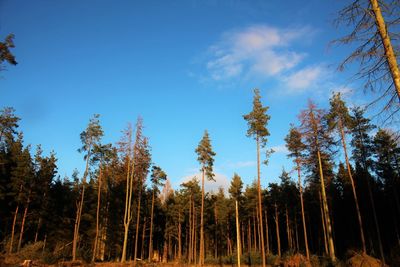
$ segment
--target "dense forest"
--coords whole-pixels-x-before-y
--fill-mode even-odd
[[[80,135],[82,146],[79,150],[86,167],[83,175],[76,172],[70,177],[60,177],[57,173],[57,159],[54,152],[44,156],[40,146],[34,149],[24,143],[22,131],[18,127],[19,119],[12,108],[4,108],[0,113],[1,207],[1,249],[9,254],[21,252],[24,248],[39,249],[48,261],[82,258],[86,261],[120,261],[131,260],[178,261],[192,263],[236,262],[238,250],[244,263],[262,263],[262,245],[268,262],[276,257],[299,252],[310,257],[314,255],[344,258],[350,250],[366,253],[388,261],[398,261],[400,238],[400,193],[400,148],[398,135],[388,129],[376,128],[359,108],[348,109],[338,93],[331,97],[329,110],[319,109],[312,101],[300,114],[298,124],[293,124],[285,140],[289,154],[296,166],[294,170],[282,170],[278,183],[272,183],[259,191],[259,182],[244,186],[240,176],[233,174],[231,184],[227,191],[222,188],[217,192],[204,192],[204,179],[213,179],[213,153],[210,136],[206,131],[196,150],[202,177],[195,177],[175,190],[171,188],[167,175],[151,158],[151,146],[143,131],[143,120],[139,118],[134,126],[128,125],[119,141],[114,144],[102,144],[103,133],[99,115],[94,115]],[[254,135],[259,146],[264,146],[269,133],[266,127],[268,122],[267,107],[262,105],[259,91],[255,89],[253,110],[244,117],[249,123],[249,136]],[[259,155],[259,162],[267,163],[271,150],[261,150],[267,153]],[[337,157],[339,152],[346,157]]]
[[[193,150],[197,158],[200,175],[193,177],[176,188],[172,188],[168,175],[152,158],[151,142],[144,131],[145,120],[139,116],[134,124],[128,123],[120,138],[113,143],[104,143],[100,114],[94,114],[80,134],[81,147],[77,148],[85,165],[83,174],[75,170],[71,177],[61,177],[58,172],[58,162],[56,150],[46,155],[39,144],[35,147],[25,143],[23,131],[19,126],[21,120],[13,107],[4,107],[0,112],[0,245],[1,257],[21,259],[37,259],[49,264],[64,261],[105,262],[128,262],[133,265],[153,262],[164,263],[172,262],[200,265],[211,264],[279,265],[282,259],[289,259],[297,255],[313,266],[339,265],[355,255],[373,256],[380,265],[400,266],[400,137],[395,119],[399,110],[400,82],[396,53],[397,46],[392,47],[387,28],[399,20],[391,21],[399,5],[396,1],[387,6],[372,0],[367,2],[368,15],[359,0],[339,12],[339,23],[355,23],[354,31],[349,35],[336,41],[347,44],[356,41],[363,43],[344,62],[341,67],[357,59],[362,67],[357,74],[364,84],[364,88],[377,90],[382,94],[377,101],[384,101],[381,115],[386,116],[384,123],[374,123],[365,107],[349,107],[340,93],[335,92],[330,96],[328,108],[323,109],[310,99],[299,112],[297,121],[293,121],[285,138],[288,158],[293,161],[293,169],[283,169],[279,177],[271,177],[260,171],[262,165],[268,165],[273,150],[268,147],[269,121],[273,119],[259,89],[254,89],[252,110],[237,119],[248,125],[245,135],[255,141],[257,163],[256,178],[252,184],[245,185],[238,173],[232,173],[229,188],[221,188],[216,192],[205,190],[205,181],[214,181],[214,157],[212,133],[205,130],[202,138]],[[10,49],[14,48],[14,35],[10,33],[0,45],[0,63],[18,64]],[[261,183],[275,181],[263,189]],[[386,25],[382,15],[387,15]]]

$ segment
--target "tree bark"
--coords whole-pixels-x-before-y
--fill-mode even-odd
[[[399,101],[400,103],[400,74],[395,53],[392,46],[390,37],[389,37],[385,22],[383,17],[381,11],[378,0],[370,0],[370,1],[375,18],[377,29],[381,38],[382,43],[384,48],[385,54],[390,71]]]
[[[262,267],[266,267],[266,261],[264,245],[263,225],[262,206],[261,186],[261,182],[260,181],[261,177],[260,170],[260,150],[259,137],[258,135],[256,139],[257,143],[257,172],[258,198],[259,217],[260,227],[261,254],[262,260]]]
[[[365,254],[367,253],[363,226],[361,214],[358,201],[354,180],[352,175],[349,161],[347,152],[347,148],[345,138],[344,128],[343,127],[342,121],[339,117],[339,126],[342,144],[344,152],[346,164],[346,168],[347,168],[349,178],[351,183],[353,196],[355,202],[357,215],[359,226],[360,233],[360,237],[362,244],[363,253]]]
[[[14,213],[13,223],[12,228],[11,236],[10,245],[8,253],[11,254],[13,249],[14,235],[15,231],[15,227],[18,213],[19,207],[19,206],[18,204]]]
[[[237,242],[237,261],[238,267],[240,267],[240,258],[241,254],[240,243],[240,234],[239,219],[238,206],[238,202],[236,199],[235,204],[236,226],[236,230],[237,236],[236,234]]]
[[[302,218],[303,228],[304,238],[306,253],[307,260],[310,260],[309,250],[308,245],[307,232],[306,225],[304,208],[303,193],[301,181],[301,180],[300,159],[296,159],[297,168],[298,174],[298,180],[300,197],[301,207]]]
[[[151,215],[150,223],[150,227],[149,244],[149,253],[148,260],[150,263],[152,259],[153,249],[153,224],[154,212],[154,208],[155,194],[154,189],[153,187],[152,198]]]
[[[24,232],[24,228],[26,219],[29,206],[30,202],[31,189],[28,194],[28,196],[22,220],[21,225],[19,237],[18,247],[17,248],[17,252],[19,252],[22,244],[22,239]]]
[[[203,266],[204,264],[204,223],[203,219],[204,211],[204,180],[205,176],[204,165],[202,168],[202,188],[201,205],[200,232],[200,256],[199,254],[200,260],[200,266]]]
[[[89,166],[89,162],[91,154],[90,152],[91,150],[91,144],[89,144],[88,152],[86,160],[86,165],[85,170],[82,181],[82,191],[80,203],[78,203],[75,225],[74,226],[74,233],[72,251],[72,260],[74,261],[76,260],[76,256],[77,244],[79,238],[79,234],[80,222],[82,213],[84,197],[85,193],[85,187],[86,179],[88,174]]]
[[[94,262],[96,258],[98,244],[99,232],[99,222],[100,206],[101,198],[102,174],[102,166],[100,165],[99,169],[98,188],[97,201],[96,220],[96,232],[95,236],[94,243],[92,258],[92,262]]]
[[[280,240],[279,223],[279,216],[277,206],[277,204],[275,204],[275,222],[276,230],[277,246],[277,252],[279,257],[281,257],[281,244]]]

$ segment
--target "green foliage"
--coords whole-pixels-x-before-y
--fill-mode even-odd
[[[198,157],[197,159],[201,165],[201,171],[204,171],[206,176],[209,180],[214,180],[214,176],[213,169],[214,158],[213,158],[216,154],[212,149],[211,143],[208,132],[209,131],[205,130],[203,137],[195,151],[197,153]]]
[[[262,147],[266,145],[267,139],[266,137],[270,135],[269,131],[266,127],[270,118],[271,117],[265,113],[268,111],[269,107],[262,105],[261,100],[260,92],[258,89],[254,89],[253,108],[249,114],[243,115],[243,118],[247,121],[248,125],[247,135],[248,137],[252,136],[259,141]]]
[[[231,181],[231,186],[230,184],[229,192],[232,198],[238,202],[241,197],[242,193],[243,183],[240,176],[239,175],[235,173]]]
[[[353,121],[351,116],[350,115],[347,107],[345,103],[342,99],[340,93],[334,93],[331,98],[330,101],[330,108],[329,112],[326,116],[328,127],[330,130],[334,129],[338,129],[340,131],[342,127],[344,129],[349,128],[353,125]]]

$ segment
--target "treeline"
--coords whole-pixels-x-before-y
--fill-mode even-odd
[[[57,173],[57,160],[55,152],[45,155],[39,145],[35,150],[24,144],[23,135],[18,127],[19,119],[12,108],[4,108],[0,114],[0,247],[5,254],[14,255],[32,247],[37,248],[42,258],[49,262],[79,258],[88,261],[121,261],[132,260],[179,261],[189,263],[237,263],[238,250],[242,262],[250,264],[264,264],[277,256],[301,253],[310,259],[315,255],[322,256],[334,261],[352,250],[370,254],[387,262],[397,262],[400,254],[400,161],[399,137],[395,132],[375,127],[360,108],[348,109],[338,93],[331,97],[329,110],[320,109],[312,102],[300,113],[298,122],[292,126],[285,140],[289,155],[295,166],[293,170],[282,170],[278,183],[270,183],[267,188],[261,188],[259,180],[245,187],[239,175],[233,173],[230,187],[225,192],[222,188],[217,192],[204,192],[204,179],[213,179],[213,163],[215,154],[212,150],[211,139],[206,131],[196,150],[202,176],[183,183],[176,191],[171,188],[165,172],[152,161],[150,145],[142,130],[143,122],[140,117],[134,126],[129,125],[120,140],[114,144],[102,144],[103,131],[97,114],[92,118],[80,136],[82,147],[78,149],[85,163],[84,174],[75,171],[72,177],[60,177]],[[268,108],[262,105],[259,91],[255,90],[253,110],[243,117],[249,124],[248,135],[254,137],[260,149],[267,141]],[[257,149],[266,152],[266,157],[258,153],[258,163],[267,163],[271,150]],[[258,171],[260,180],[268,180],[274,178]]]

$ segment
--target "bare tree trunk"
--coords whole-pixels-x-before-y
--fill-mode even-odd
[[[77,245],[79,237],[79,231],[81,218],[83,206],[84,197],[85,193],[85,187],[86,179],[88,174],[89,166],[90,154],[91,148],[91,144],[89,144],[88,149],[88,153],[86,156],[86,165],[85,170],[82,181],[82,190],[81,199],[78,205],[77,211],[75,224],[74,227],[74,234],[72,248],[72,260],[75,261],[76,259],[76,255]]]
[[[193,224],[192,207],[192,196],[190,196],[189,203],[189,230],[190,234],[189,243],[188,263],[191,264],[192,262],[193,256]]]
[[[261,188],[260,175],[261,177],[260,170],[260,148],[259,139],[258,135],[256,139],[257,143],[257,172],[258,198],[259,217],[260,227],[260,231],[261,249],[262,263],[262,267],[266,267],[266,261],[264,243],[263,227],[262,204]]]
[[[363,167],[366,176],[365,179],[367,182],[368,193],[370,202],[372,209],[373,217],[378,239],[379,246],[381,259],[383,264],[385,264],[385,259],[383,251],[383,246],[382,244],[380,230],[376,212],[374,199],[372,193],[371,185],[369,179],[369,177],[367,177],[368,169],[366,162],[366,160],[364,142],[362,135],[362,134],[358,128],[358,131],[361,137],[362,149]]]
[[[275,205],[275,220],[276,230],[277,246],[277,252],[279,257],[281,257],[281,245],[280,240],[279,223],[279,216],[276,202]]]
[[[12,228],[11,236],[10,245],[8,253],[11,254],[13,249],[14,235],[15,231],[15,227],[18,213],[19,207],[19,206],[18,204],[14,213],[13,223]]]
[[[39,231],[39,230],[41,226],[41,219],[43,218],[39,217],[36,230],[34,241],[34,243],[36,243],[38,239]]]
[[[363,226],[361,214],[358,201],[354,180],[352,175],[349,161],[348,157],[346,144],[345,139],[345,135],[343,127],[342,121],[339,117],[339,123],[338,121],[340,131],[341,139],[345,157],[347,172],[348,170],[348,174],[352,187],[353,197],[355,202],[357,215],[359,226],[360,233],[360,237],[362,244],[363,253],[365,254],[367,253]]]
[[[395,53],[394,52],[384,19],[382,15],[378,0],[370,0],[370,1],[375,18],[377,29],[381,38],[387,60],[390,70],[393,81],[399,101],[400,103],[400,74]]]
[[[199,254],[200,260],[200,266],[203,266],[204,264],[204,221],[203,217],[204,213],[204,180],[205,176],[204,165],[202,168],[202,190],[201,195],[202,193],[201,201],[201,205],[200,232],[200,256]]]
[[[153,249],[153,225],[154,209],[154,205],[155,197],[154,188],[152,191],[152,201],[151,212],[150,227],[149,244],[149,253],[148,260],[150,263],[152,259]]]
[[[97,201],[96,220],[96,232],[95,236],[94,243],[92,258],[92,262],[94,262],[96,258],[97,254],[98,241],[99,235],[99,222],[100,206],[101,198],[102,174],[102,167],[100,164],[99,168],[98,187]]]
[[[138,246],[139,229],[140,219],[140,215],[141,199],[141,195],[142,187],[139,181],[140,190],[139,188],[138,201],[137,210],[136,223],[135,240],[134,253],[134,257],[133,266],[136,266],[136,262]]]
[[[131,163],[131,159],[129,156],[128,161],[127,177],[126,182],[126,197],[125,202],[124,223],[124,237],[122,253],[121,260],[122,263],[125,263],[126,259],[126,253],[128,237],[129,226],[132,218],[131,210],[131,206],[133,187],[133,172],[134,166],[131,167],[132,161]]]
[[[253,215],[253,237],[254,237],[253,239],[254,251],[257,251],[257,233],[256,229],[257,223],[254,213]]]
[[[265,209],[265,223],[266,221],[265,225],[266,241],[266,247],[267,255],[271,254],[270,253],[269,238],[269,230],[268,221],[268,217],[267,206]]]
[[[145,236],[146,226],[147,222],[147,218],[145,217],[144,216],[144,221],[142,231],[142,235],[141,250],[141,259],[144,259],[144,252]]]
[[[28,196],[22,220],[21,225],[19,237],[18,247],[17,248],[17,252],[19,252],[21,247],[23,234],[24,234],[24,228],[26,219],[29,206],[30,202],[31,189],[28,194]]]
[[[325,216],[326,227],[327,233],[327,237],[329,250],[329,254],[332,261],[334,262],[336,261],[335,252],[332,234],[332,230],[329,213],[326,194],[325,189],[324,175],[323,174],[321,158],[319,148],[317,148],[317,153],[319,164],[320,177],[323,208]],[[318,142],[317,145],[318,147]]]
[[[306,225],[304,208],[303,193],[301,181],[300,161],[300,159],[296,159],[298,175],[298,180],[300,197],[301,207],[302,218],[303,228],[304,238],[306,253],[307,260],[310,260],[309,250],[308,245],[307,232]]]
[[[251,236],[251,226],[250,219],[248,219],[248,234],[247,232],[248,237],[247,237],[248,253],[250,254],[252,248],[251,239],[252,241]]]
[[[240,243],[240,232],[239,221],[238,206],[238,202],[236,199],[235,204],[236,225],[237,241],[237,261],[238,267],[240,267],[240,258],[241,254]]]
[[[288,211],[286,206],[285,210],[286,224],[287,238],[288,244],[288,248],[291,252],[292,249],[291,236],[289,222]]]
[[[327,238],[326,228],[325,215],[323,210],[323,206],[320,192],[319,191],[320,208],[322,224],[324,241],[325,254],[327,255],[329,254]]]
[[[193,202],[194,219],[193,223],[193,227],[194,249],[194,253],[193,251],[194,258],[194,262],[197,266],[198,263],[197,258],[197,226],[197,216],[195,207]]]
[[[181,239],[182,232],[181,229],[181,212],[179,209],[178,218],[178,261],[181,261],[182,250]]]

